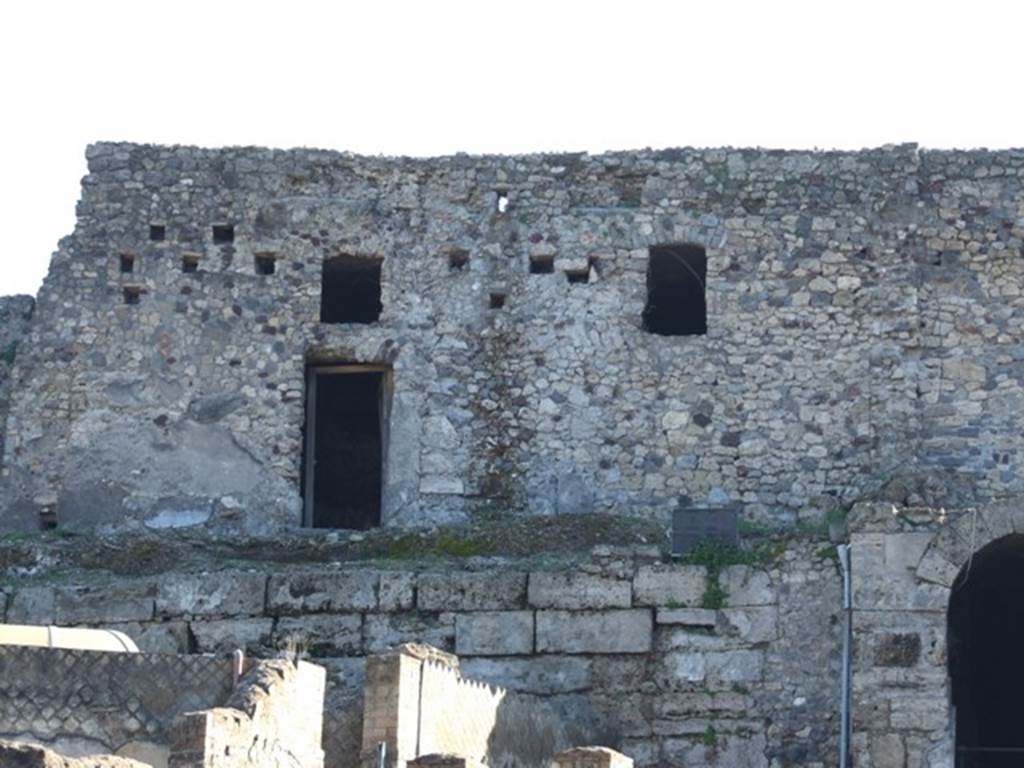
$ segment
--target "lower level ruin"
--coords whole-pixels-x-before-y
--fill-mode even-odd
[[[558,749],[586,745],[627,754],[639,767],[716,765],[724,768],[835,766],[841,749],[848,748],[856,765],[875,768],[1000,768],[1014,764],[1021,748],[1015,694],[1024,668],[1015,655],[1022,636],[1016,572],[1024,555],[1024,514],[1014,504],[949,510],[894,502],[857,504],[846,520],[843,538],[850,548],[852,644],[849,740],[844,745],[841,694],[844,626],[843,576],[836,546],[823,529],[784,534],[744,530],[740,548],[702,546],[679,561],[667,557],[667,544],[598,544],[584,554],[485,555],[482,539],[451,529],[379,541],[363,533],[333,542],[302,543],[302,561],[283,542],[237,541],[233,556],[207,559],[205,568],[172,548],[166,561],[153,547],[154,539],[120,541],[112,550],[107,543],[44,537],[6,542],[0,548],[7,573],[21,575],[1,589],[6,623],[101,626],[127,633],[143,651],[132,664],[147,678],[231,687],[230,654],[240,648],[248,658],[297,653],[327,672],[321,737],[325,768],[356,768],[380,742],[388,741],[389,767],[432,753],[484,759],[480,749],[442,740],[427,745],[423,728],[444,728],[448,703],[461,701],[471,714],[458,721],[452,734],[473,733],[474,744],[487,743],[492,763],[502,765],[541,765]],[[66,717],[85,724],[86,698],[68,698],[63,716],[52,722],[11,702],[32,700],[26,670],[37,669],[0,652],[0,738],[34,738],[67,749],[59,740]],[[397,737],[373,714],[395,696],[379,692],[382,679],[416,679],[413,703],[419,736]],[[139,703],[115,702],[143,724],[88,744],[115,752],[149,727]],[[540,727],[537,752],[493,763],[494,750],[514,750],[524,745],[498,726],[507,716],[514,735]],[[195,700],[189,707],[221,707],[224,697]],[[405,642],[431,645],[435,650],[395,650]],[[74,679],[82,668],[66,665],[61,679]],[[221,671],[197,673],[204,663]]]

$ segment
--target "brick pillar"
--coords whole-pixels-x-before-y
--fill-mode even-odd
[[[362,768],[377,768],[379,743],[386,743],[386,768],[404,768],[406,762],[416,757],[420,720],[420,684],[423,662],[427,659],[457,668],[457,658],[427,646],[403,644],[394,651],[367,659],[364,687],[364,704],[361,761]]]
[[[551,768],[633,768],[633,760],[627,756],[609,748],[589,746],[591,747],[578,747],[558,753],[552,758]]]

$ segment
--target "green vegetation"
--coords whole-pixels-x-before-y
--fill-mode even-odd
[[[715,728],[712,724],[708,724],[702,736],[702,741],[703,745],[710,748],[714,748],[718,746],[718,734]]]
[[[784,551],[785,543],[781,541],[761,543],[749,549],[734,545],[710,540],[700,542],[684,555],[682,563],[705,566],[707,573],[707,583],[702,600],[702,608],[719,609],[727,605],[727,593],[719,582],[722,568],[733,565],[762,565],[775,561]]]

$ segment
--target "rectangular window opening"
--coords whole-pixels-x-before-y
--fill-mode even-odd
[[[138,286],[125,286],[123,289],[123,303],[127,305],[139,305],[141,298],[142,288]]]
[[[194,273],[198,271],[199,263],[199,256],[191,254],[186,254],[182,256],[181,263],[181,271],[184,273]]]
[[[307,367],[307,414],[304,457],[304,524],[313,528],[367,529],[381,525],[383,480],[387,451],[387,427],[390,397],[390,369],[384,366],[360,365],[312,365]]]
[[[498,190],[496,193],[496,210],[499,214],[503,214],[507,212],[509,204],[509,196],[507,190]]]
[[[554,274],[554,256],[530,256],[530,266],[529,270],[531,274]]]
[[[276,256],[272,254],[256,254],[254,257],[254,266],[256,274],[261,275],[274,275],[276,268]]]
[[[447,253],[448,265],[450,271],[461,271],[467,267],[469,263],[469,251],[459,248],[452,248]]]
[[[149,228],[149,240],[156,242],[161,242],[165,240],[166,236],[166,229],[164,225],[151,224]]]
[[[127,254],[122,254],[120,257],[120,272],[123,274],[130,274],[134,272],[135,264],[135,256]]]
[[[504,308],[506,301],[506,294],[499,292],[491,292],[489,295],[489,309],[500,309]]]
[[[233,225],[212,225],[212,238],[214,244],[229,244],[234,242],[234,229]]]
[[[378,321],[382,310],[381,287],[382,259],[341,255],[323,260],[320,321],[324,323],[372,323]]]
[[[683,244],[650,247],[647,274],[647,298],[642,317],[644,330],[654,334],[671,336],[707,334],[706,304],[706,284],[707,262],[705,248],[695,245]]]

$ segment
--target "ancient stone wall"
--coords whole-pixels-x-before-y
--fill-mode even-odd
[[[94,755],[79,759],[66,757],[45,748],[33,745],[0,740],[0,764],[6,768],[150,768],[147,764],[128,759],[106,755]]]
[[[43,744],[63,754],[74,756],[109,753],[166,765],[172,723],[185,712],[222,705],[233,691],[233,663],[231,657],[183,656],[155,653],[133,654],[10,646],[0,646],[0,738]],[[102,616],[97,616],[96,624],[106,623]]]
[[[31,336],[19,358],[4,462],[11,486],[2,525],[25,525],[12,511],[53,499],[61,526],[144,522],[155,527],[201,524],[259,532],[299,523],[305,366],[311,362],[362,362],[392,367],[383,523],[436,524],[493,506],[536,513],[596,509],[662,517],[678,502],[742,505],[748,517],[790,521],[872,492],[892,479],[924,471],[941,474],[950,494],[990,497],[1022,493],[1022,436],[1015,417],[1024,401],[1024,355],[1021,351],[1024,153],[1018,152],[935,152],[904,146],[859,152],[774,152],[728,149],[411,160],[300,150],[202,149],[103,144],[91,146],[76,229],[54,256]],[[649,247],[681,241],[707,250],[707,335],[666,338],[641,329]],[[323,261],[342,254],[382,260],[382,312],[378,323],[337,325],[318,322]]]
[[[0,297],[0,470],[2,470],[7,416],[9,406],[11,374],[21,341],[27,336],[34,307],[34,300],[27,296]],[[0,475],[0,500],[6,496],[3,477]]]
[[[363,746],[362,684],[367,675],[366,657],[406,642],[423,642],[460,655],[460,671],[469,678],[540,698],[558,717],[591,736],[573,738],[569,744],[596,743],[620,749],[642,766],[700,764],[714,756],[724,766],[810,765],[835,763],[840,585],[831,548],[818,543],[795,543],[762,564],[725,566],[710,582],[703,566],[664,564],[649,556],[599,549],[590,564],[569,569],[483,562],[471,570],[357,566],[292,567],[275,571],[232,570],[97,582],[26,585],[8,593],[2,621],[31,623],[100,624],[125,631],[146,650],[220,653],[242,648],[257,656],[295,644],[329,672],[323,741],[327,768],[355,766]]]
[[[323,752],[321,745],[324,691],[324,669],[308,663],[279,659],[259,662],[242,679],[225,706],[203,711],[187,713],[173,728],[168,768],[323,768]]]
[[[467,766],[499,765],[508,768],[548,768],[555,753],[579,739],[593,738],[585,726],[564,719],[540,698],[511,691],[461,675],[458,658],[423,645],[404,644],[395,651],[368,658],[363,694],[362,765],[379,766],[379,747],[383,742],[388,766],[402,766],[423,755],[459,755]]]

